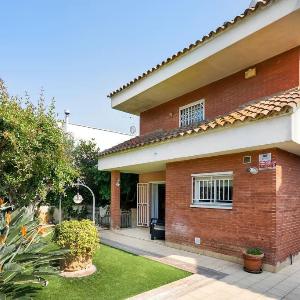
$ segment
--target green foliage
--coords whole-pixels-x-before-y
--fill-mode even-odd
[[[96,251],[99,247],[99,235],[96,226],[89,220],[80,220],[82,221],[75,220],[70,221],[65,221],[61,224],[56,226],[54,237],[54,241],[61,247],[71,250],[68,254],[68,258],[75,259],[81,257],[89,257],[93,256]]]
[[[75,147],[73,151],[74,158],[76,166],[80,172],[80,175],[85,184],[91,188],[95,195],[97,205],[103,205],[107,204],[110,198],[110,172],[99,171],[97,166],[100,150],[99,148],[93,140],[89,141],[80,141]],[[83,195],[84,199],[87,199],[88,203],[92,203],[92,195],[85,189],[83,189],[79,192]]]
[[[56,274],[58,269],[54,264],[58,265],[59,260],[63,258],[66,251],[58,250],[46,250],[47,243],[41,233],[42,232],[37,220],[33,218],[33,213],[26,208],[22,208],[13,212],[11,216],[11,222],[8,218],[6,224],[1,230],[0,259],[0,299],[14,299],[20,296],[24,297],[30,290],[27,285],[33,283],[46,286],[47,282],[43,276],[50,275]],[[6,209],[1,206],[1,213]]]
[[[257,248],[248,248],[246,252],[247,254],[254,255],[259,255],[263,254],[263,251],[261,249]]]
[[[168,265],[123,251],[103,245],[101,245],[101,248],[97,250],[92,263],[97,267],[97,272],[90,276],[75,280],[71,280],[67,278],[56,277],[51,280],[47,289],[42,289],[34,295],[34,300],[45,300],[62,299],[66,300],[91,299],[101,299],[110,300],[127,299],[138,294],[158,287],[183,278],[192,275],[184,270],[177,269]]]
[[[0,180],[1,184],[0,189],[0,195],[8,196],[14,203],[20,206],[45,199],[49,192],[59,193],[63,191],[65,185],[73,181],[77,174],[76,168],[74,166],[72,156],[72,143],[67,137],[58,125],[55,115],[53,102],[48,109],[45,107],[43,94],[41,94],[40,99],[37,106],[31,103],[27,95],[25,99],[9,96],[2,81],[0,79]]]
[[[93,140],[91,141],[80,141],[75,147],[73,152],[76,166],[80,172],[81,177],[86,184],[92,189],[96,197],[96,205],[105,206],[103,205],[109,204],[110,194],[110,172],[99,171],[97,166],[99,157],[100,150],[97,146]],[[134,174],[121,173],[121,192],[122,204],[129,207],[135,207],[136,203],[134,202],[136,198],[136,185],[138,181],[138,175]],[[92,198],[90,193],[83,188],[80,192],[83,196],[90,203],[92,202]],[[74,190],[72,194],[74,196]]]
[[[110,195],[110,173],[98,170],[97,166],[100,149],[97,146],[93,140],[91,141],[79,141],[79,143],[75,144],[72,150],[72,155],[74,160],[74,164],[79,173],[80,178],[85,184],[91,188],[95,196],[96,206],[103,206],[109,203]],[[77,191],[76,187],[69,186],[65,191],[62,201],[63,205],[64,215],[73,218],[80,218],[78,219],[86,218],[87,213],[86,209],[82,211],[78,214],[74,208],[73,198]],[[85,188],[80,187],[79,190],[84,199],[83,205],[92,204],[92,194]],[[49,203],[58,207],[60,195],[53,193],[49,193],[47,199]]]

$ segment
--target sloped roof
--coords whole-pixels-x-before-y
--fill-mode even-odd
[[[297,87],[274,95],[250,102],[225,115],[217,117],[209,121],[205,121],[197,125],[182,128],[178,128],[166,131],[162,130],[136,137],[113,147],[102,152],[100,155],[103,156],[110,154],[144,146],[165,141],[189,135],[201,133],[218,128],[232,126],[238,123],[244,123],[254,121],[284,114],[289,112],[300,104],[300,92],[299,87]]]
[[[111,97],[132,85],[138,81],[144,78],[155,71],[156,71],[165,65],[170,63],[179,57],[193,50],[197,47],[206,42],[220,33],[231,27],[241,20],[244,19],[250,15],[274,1],[275,0],[259,0],[255,6],[248,8],[241,14],[235,17],[233,20],[225,22],[222,26],[220,26],[203,37],[199,40],[198,40],[164,60],[160,63],[154,67],[146,71],[129,82],[123,85],[119,88],[113,91],[106,96]]]

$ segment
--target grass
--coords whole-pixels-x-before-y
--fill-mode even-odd
[[[173,267],[119,250],[103,245],[101,245],[92,262],[97,266],[97,272],[88,277],[77,279],[68,279],[60,277],[49,277],[49,285],[38,290],[33,296],[34,299],[53,299],[58,300],[62,299],[67,300],[86,299],[90,300],[95,299],[123,299],[149,290],[188,276],[190,273]]]

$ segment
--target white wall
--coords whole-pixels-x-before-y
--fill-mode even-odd
[[[75,141],[83,140],[86,141],[93,139],[101,151],[112,147],[129,139],[133,138],[133,136],[126,134],[111,131],[107,130],[94,128],[80,125],[73,124],[69,123],[66,127],[66,131],[71,134]]]
[[[291,144],[295,144],[295,150],[300,152],[300,145],[293,139],[295,136],[293,125],[293,119],[298,116],[293,114],[252,122],[242,123],[238,126],[224,128],[212,130],[202,133],[178,138],[165,142],[126,151],[101,157],[98,162],[98,168],[101,170],[110,170],[117,169],[121,170],[132,169],[132,166],[136,166],[136,172],[143,172],[142,168],[147,167],[147,165],[190,159],[201,157],[218,155],[245,151],[270,147],[278,147],[290,151],[285,147]]]

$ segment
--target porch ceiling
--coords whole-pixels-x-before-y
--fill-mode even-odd
[[[280,148],[286,151],[300,155],[300,111],[299,109],[293,113],[254,122],[242,123],[229,128],[222,128],[200,134],[183,137],[131,150],[100,157],[98,164],[99,170],[119,170],[124,172],[139,173],[137,174],[164,170],[168,162],[181,161],[204,157],[214,156],[270,148]]]

